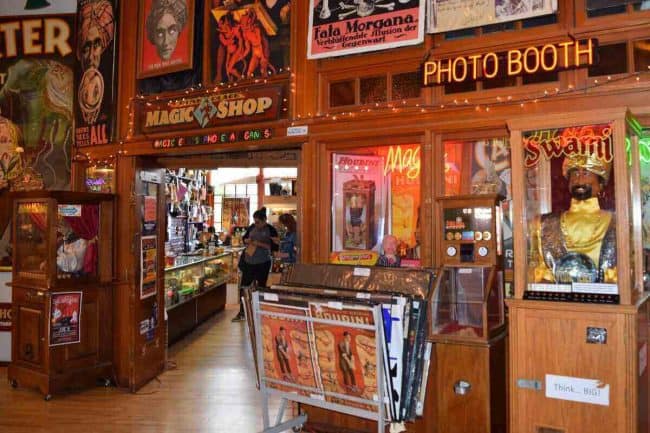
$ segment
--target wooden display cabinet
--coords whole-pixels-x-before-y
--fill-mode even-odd
[[[442,198],[437,201],[438,231],[441,235],[439,256],[442,266],[437,274],[431,301],[430,338],[434,343],[434,396],[426,402],[434,405],[438,433],[504,433],[506,429],[506,368],[505,321],[503,295],[503,282],[500,239],[500,196],[493,194]]]
[[[648,241],[641,210],[649,198],[641,196],[641,178],[650,175],[650,166],[640,158],[641,131],[626,110],[613,109],[525,118],[510,123],[511,132],[513,179],[526,179],[528,182],[513,182],[514,224],[521,228],[514,231],[515,298],[509,301],[510,365],[510,431],[520,433],[648,433],[648,296],[643,287],[644,254]],[[596,174],[600,191],[597,201],[578,197],[579,189],[568,182],[572,177],[586,176],[585,171]],[[613,213],[615,236],[609,238],[594,228],[608,213]],[[601,249],[595,262],[585,251],[575,252],[586,235]],[[544,231],[543,224],[553,218],[561,218],[561,231]],[[608,241],[614,249],[614,260],[604,263]],[[575,162],[580,155],[599,155],[589,163]],[[591,219],[586,210],[588,206],[600,212],[600,219]],[[563,240],[566,249],[555,256],[557,239]],[[571,219],[570,210],[583,212],[577,222]],[[571,174],[574,167],[584,171]],[[545,148],[558,150],[548,154]]]
[[[12,288],[13,309],[12,348],[12,361],[8,369],[8,377],[13,387],[24,386],[38,388],[48,401],[53,394],[69,389],[95,385],[99,379],[107,386],[112,379],[112,264],[113,196],[104,194],[61,192],[15,193],[13,205],[13,242],[14,260]]]

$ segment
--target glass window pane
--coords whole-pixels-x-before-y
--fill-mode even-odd
[[[466,81],[466,82],[447,84],[444,87],[444,94],[451,94],[467,92],[472,92],[477,90],[476,82],[472,81]]]
[[[416,98],[420,97],[421,88],[419,72],[409,72],[407,73],[396,74],[392,76],[392,100],[398,100]]]
[[[477,36],[476,35],[476,29],[474,28],[470,28],[468,29],[464,29],[453,31],[446,32],[444,36],[446,40],[454,40],[468,38]]]
[[[330,98],[329,103],[330,107],[336,107],[350,105],[355,105],[355,80],[347,80],[338,82],[330,83],[329,89],[330,93]]]
[[[522,28],[527,29],[525,28],[530,28],[547,25],[553,24],[557,23],[557,14],[552,14],[550,15],[546,15],[522,20]]]
[[[372,77],[362,78],[360,81],[360,102],[362,105],[366,104],[379,103],[387,101],[387,80],[386,76],[379,76],[377,77]]]
[[[257,196],[258,194],[258,185],[255,183],[251,184],[248,184],[247,187],[247,195],[250,196]]]
[[[633,43],[634,57],[634,66],[636,72],[648,72],[650,69],[650,38],[645,40],[636,41]]]
[[[599,76],[619,74],[628,72],[628,68],[626,43],[618,43],[620,44],[605,45],[598,48],[599,64],[589,67],[588,74],[590,76]]]
[[[235,184],[226,184],[225,187],[225,196],[234,197],[236,194]]]
[[[526,298],[535,299],[598,302],[618,302],[616,259],[616,226],[613,213],[615,206],[613,167],[613,141],[612,126],[608,124],[599,124],[547,130],[530,131],[523,133],[523,147],[531,151],[526,152],[527,210],[528,264]],[[562,149],[559,154],[553,149]]]
[[[339,263],[347,257],[359,255],[365,264],[384,266],[396,266],[405,265],[408,260],[419,260],[420,222],[420,145],[396,145],[392,146],[367,147],[344,153],[332,154],[332,219],[331,248],[334,253],[331,259],[333,263]]]
[[[539,68],[539,72],[532,75],[524,75],[522,78],[522,82],[524,85],[549,82],[555,82],[559,80],[559,73],[555,71],[544,72],[542,68]],[[545,55],[545,61],[541,64],[552,65],[553,63],[553,57],[550,53]],[[534,60],[529,60],[529,64],[534,64]]]
[[[488,25],[482,27],[482,34],[488,34],[498,32],[507,31],[511,31],[515,29],[515,22],[506,22],[504,23],[499,23]]]

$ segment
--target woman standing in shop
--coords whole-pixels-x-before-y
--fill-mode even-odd
[[[241,287],[250,286],[255,280],[258,287],[265,287],[266,285],[272,262],[272,252],[278,250],[278,234],[275,228],[267,223],[266,208],[264,206],[253,214],[254,223],[248,227],[242,239],[246,247],[242,254],[239,264],[239,268],[242,272]],[[231,320],[235,322],[244,320],[244,315],[243,306],[240,295],[240,312]]]
[[[285,227],[286,231],[285,235],[280,243],[279,257],[281,258],[283,263],[296,263],[298,245],[297,230],[297,226],[295,218],[290,214],[284,213],[279,218],[280,223]]]

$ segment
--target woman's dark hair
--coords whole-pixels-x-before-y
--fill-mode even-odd
[[[297,227],[295,218],[290,214],[285,213],[285,214],[280,215],[279,219],[280,223],[281,223],[287,227],[287,231],[290,232],[295,232],[297,231]]]
[[[263,207],[254,212],[253,214],[253,218],[255,219],[259,219],[265,221],[267,220],[266,209],[267,208]]]

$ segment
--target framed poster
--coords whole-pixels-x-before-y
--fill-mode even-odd
[[[557,0],[428,0],[430,4],[428,18],[428,33],[437,33],[517,20],[552,14],[557,11]]]
[[[115,97],[115,85],[116,35],[118,15],[117,0],[79,0],[77,16],[77,28],[75,74],[75,84],[76,88],[75,97],[75,141],[77,146],[84,146],[108,144],[112,137],[114,103]]]
[[[140,293],[140,299],[144,299],[156,294],[157,264],[157,236],[141,236],[141,270]]]
[[[222,225],[223,231],[230,232],[232,227],[248,227],[250,224],[250,202],[248,197],[242,198],[234,198],[224,197],[222,211]]]
[[[290,34],[291,0],[239,0],[235,1],[212,1],[213,7],[207,7],[206,28],[206,49],[207,53],[206,62],[209,67],[209,75],[208,82],[223,83],[235,81],[245,77],[264,76],[284,72],[290,63]]]
[[[378,0],[370,1],[348,0],[310,0],[309,34],[308,45],[308,59],[314,59],[332,57],[386,49],[418,44],[424,42],[425,8],[425,0]]]
[[[193,67],[194,8],[194,0],[140,0],[139,4],[140,10],[139,20],[138,57],[137,78],[146,78],[189,69]]]
[[[50,309],[49,334],[49,346],[55,346],[69,344],[80,343],[80,337],[81,310],[82,302],[82,291],[75,292],[60,292],[51,294]]]

